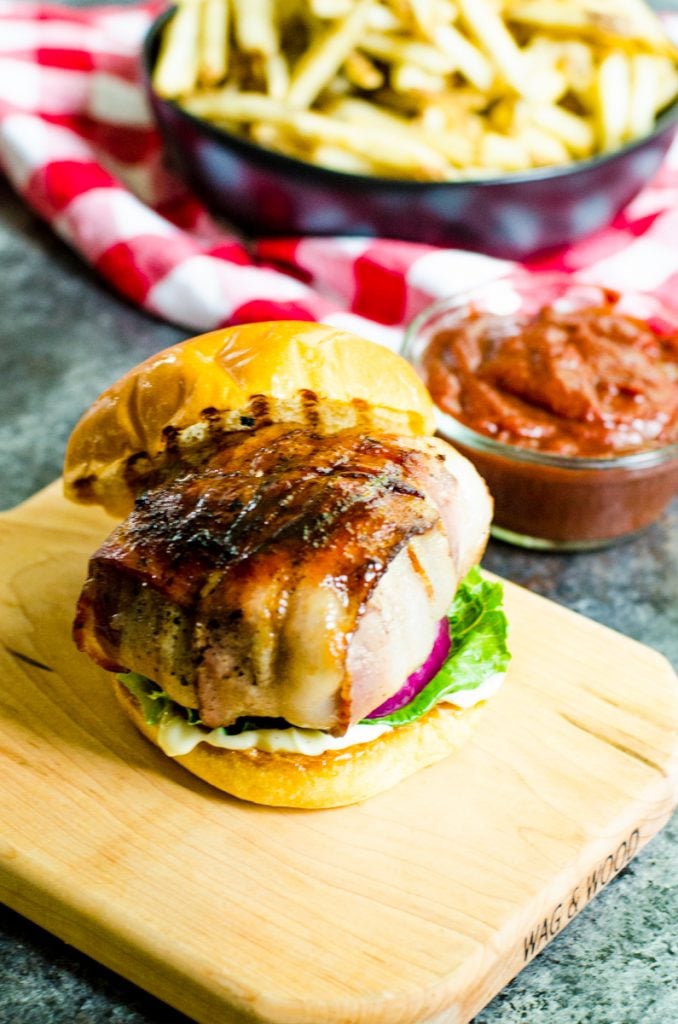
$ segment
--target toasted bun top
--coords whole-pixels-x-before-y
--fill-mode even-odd
[[[64,469],[65,495],[74,501],[99,504],[114,514],[126,515],[136,495],[127,469],[142,456],[152,460],[167,447],[168,427],[174,434],[205,420],[204,410],[252,415],[254,396],[265,396],[268,419],[295,420],[310,395],[320,408],[327,402],[333,410],[326,429],[339,429],[354,422],[359,408],[361,422],[416,435],[434,433],[433,408],[428,392],[409,363],[386,348],[330,326],[302,321],[273,321],[233,327],[198,336],[157,353],[128,372],[97,399],[76,425],[67,447]],[[318,426],[319,414],[315,412],[314,426]]]

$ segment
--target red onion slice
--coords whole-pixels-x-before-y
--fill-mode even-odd
[[[443,618],[439,624],[438,631],[431,652],[422,666],[410,675],[399,691],[388,699],[366,717],[370,719],[381,717],[396,712],[409,703],[427,684],[437,673],[448,657],[451,645],[448,618]]]

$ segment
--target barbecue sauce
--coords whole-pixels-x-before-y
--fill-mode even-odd
[[[609,304],[566,312],[549,305],[533,315],[504,317],[472,310],[459,324],[437,331],[428,346],[423,365],[425,380],[438,407],[472,429],[507,444],[572,457],[607,457],[663,446],[678,440],[678,335],[661,332],[646,322],[618,312]]]

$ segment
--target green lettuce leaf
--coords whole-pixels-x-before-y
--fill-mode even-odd
[[[394,726],[409,724],[430,710],[436,703],[458,691],[475,689],[491,676],[505,672],[510,659],[507,643],[508,625],[502,606],[503,589],[501,584],[484,579],[478,567],[474,567],[460,584],[448,615],[452,640],[450,654],[441,669],[410,703],[397,711],[379,718],[364,719],[365,724],[388,724]]]
[[[138,700],[146,722],[151,725],[155,725],[159,723],[164,714],[172,708],[173,703],[167,694],[151,680],[140,674],[133,672],[122,674],[116,676]]]

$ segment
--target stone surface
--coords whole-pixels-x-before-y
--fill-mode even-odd
[[[0,406],[0,507],[9,508],[59,475],[64,443],[79,414],[102,388],[149,354],[181,338],[182,332],[141,314],[116,297],[19,203],[0,179],[0,376],[3,400]],[[476,1018],[476,1024],[669,1024],[678,1020],[678,817]],[[601,552],[570,555],[526,552],[492,541],[484,563],[489,569],[658,649],[678,668],[678,501],[660,522],[636,539]],[[7,909],[0,909],[0,1024],[181,1024],[187,1019]]]

